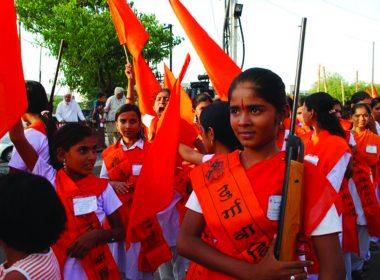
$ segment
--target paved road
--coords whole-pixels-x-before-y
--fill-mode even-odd
[[[379,280],[380,278],[380,250],[379,247],[376,251],[372,251],[371,254],[371,258],[369,267],[368,276],[365,280]],[[100,153],[98,153],[98,158],[94,168],[94,173],[97,177],[98,176],[100,172],[102,162]],[[4,174],[8,173],[8,170],[7,163],[0,161],[0,174]],[[3,258],[1,251],[0,252],[0,262],[1,264]]]

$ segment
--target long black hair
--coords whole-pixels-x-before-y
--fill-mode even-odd
[[[42,84],[36,81],[26,80],[26,88],[28,104],[27,113],[37,114],[44,124],[46,130],[49,146],[50,162],[53,166],[55,164],[54,157],[52,161],[52,157],[55,153],[53,149],[53,136],[57,128],[54,120],[48,117],[48,114],[43,114],[43,112],[49,110],[49,104],[46,92]]]
[[[318,92],[310,95],[306,97],[305,102],[304,100],[307,110],[314,110],[316,114],[317,124],[323,129],[327,130],[331,134],[341,137],[345,139],[346,135],[345,132],[341,126],[339,121],[335,114],[335,112],[333,109],[335,103],[333,98],[329,94],[322,92]]]
[[[211,104],[203,109],[200,116],[200,124],[206,132],[210,128],[212,128],[214,132],[215,141],[216,140],[227,147],[231,151],[238,149],[243,149],[242,146],[236,137],[232,129],[230,122],[229,107],[228,102],[216,101]]]

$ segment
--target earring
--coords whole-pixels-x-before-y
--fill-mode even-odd
[[[66,159],[63,159],[63,167],[66,171]]]

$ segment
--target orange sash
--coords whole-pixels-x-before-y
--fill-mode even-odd
[[[347,179],[344,179],[339,193],[342,201],[343,209],[342,217],[343,221],[342,226],[343,226],[342,241],[342,248],[344,252],[351,252],[355,253],[360,254],[357,227],[357,216],[354,203],[350,192],[348,187],[348,183]]]
[[[267,217],[268,209],[267,204],[272,195],[281,195],[285,166],[284,153],[279,153],[272,158],[258,163],[246,170],[240,163],[239,151],[224,156],[216,157],[193,170],[191,174],[192,184],[202,208],[204,217],[208,227],[217,240],[214,247],[221,252],[234,258],[251,263],[258,263],[266,254],[270,243],[277,230],[277,220],[271,220]],[[309,164],[305,162],[305,194],[306,194],[304,207],[305,211],[304,224],[305,235],[309,238],[311,233],[321,221],[336,198],[336,194],[332,187],[319,171]],[[187,279],[233,279],[202,267],[202,271],[192,271],[193,278]]]
[[[139,257],[139,271],[144,272],[153,272],[163,263],[169,261],[172,257],[171,251],[163,236],[161,228],[157,218],[153,218],[147,221],[144,228],[137,229],[140,235],[146,236],[143,242],[142,241]],[[127,151],[123,151],[120,140],[116,144],[109,146],[102,154],[108,173],[110,180],[115,181],[125,181],[136,183],[138,176],[133,175],[132,170],[134,164],[141,165],[151,145],[145,140],[143,150],[137,148]],[[133,197],[133,193],[128,193],[126,194],[117,194],[123,204],[119,209],[119,212],[127,233],[129,217],[132,205]],[[126,241],[126,249],[129,249],[130,243]]]
[[[40,132],[45,135],[47,135],[46,129],[45,125],[42,120],[39,120],[31,124],[27,127],[27,129],[32,128]]]
[[[89,175],[83,179],[77,182],[73,182],[62,169],[56,174],[56,191],[64,206],[67,216],[67,220],[66,229],[59,239],[53,247],[61,268],[62,274],[67,257],[68,250],[77,239],[88,231],[96,229],[102,229],[102,227],[95,213],[95,212],[78,216],[74,215],[73,199],[76,197],[100,196],[106,188],[108,183],[107,180],[100,179],[92,175]],[[89,280],[121,279],[117,266],[107,244],[100,244],[90,250],[87,254],[80,262]]]
[[[379,163],[380,145],[380,137],[366,129],[364,133],[354,135],[356,143],[356,152],[354,155],[354,168],[353,177],[362,205],[365,216],[367,221],[369,233],[372,236],[380,237],[380,206],[376,198],[375,185],[377,181],[377,177],[374,173],[376,167]],[[376,147],[376,151],[372,150],[371,146]],[[375,183],[372,182],[371,175],[373,175],[373,180]]]

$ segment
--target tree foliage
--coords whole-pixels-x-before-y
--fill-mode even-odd
[[[127,84],[124,72],[125,59],[123,50],[119,43],[106,0],[16,0],[17,13],[26,30],[41,35],[42,39],[40,43],[47,47],[53,55],[57,57],[61,39],[67,40],[68,46],[63,55],[61,65],[65,78],[61,83],[67,85],[73,90],[77,91],[88,98],[92,98],[100,90],[108,95],[112,94],[114,87]],[[153,68],[164,58],[169,56],[170,50],[181,42],[181,37],[173,36],[164,25],[159,23],[154,15],[142,14],[135,12],[151,36],[144,50],[143,55]]]
[[[351,97],[356,91],[356,82],[350,83],[344,80],[344,79],[340,74],[336,73],[327,73],[326,76],[327,90],[329,94],[341,101],[342,101],[342,90],[341,81],[343,81],[344,87],[344,93],[345,101],[349,101]],[[367,86],[371,91],[371,85],[363,81],[358,81],[358,91],[366,91]],[[308,93],[313,93],[318,91],[318,82],[316,81],[312,86]],[[325,91],[323,79],[321,79],[320,84],[320,91]],[[376,88],[379,88],[379,85],[375,85]]]

